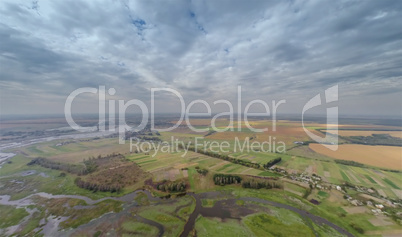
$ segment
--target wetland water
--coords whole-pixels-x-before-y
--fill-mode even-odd
[[[195,222],[198,216],[226,218],[230,218],[239,219],[243,216],[253,213],[252,210],[245,208],[238,208],[238,213],[234,215],[219,201],[212,207],[207,208],[202,206],[201,199],[206,198],[215,198],[221,195],[221,192],[212,191],[198,194],[190,193],[186,194],[195,198],[196,205],[195,210],[190,215],[180,236],[187,236],[195,226]],[[96,200],[91,199],[85,196],[75,195],[55,195],[42,192],[33,194],[18,200],[10,200],[10,195],[0,195],[0,205],[9,205],[19,207],[24,207],[35,204],[30,198],[36,195],[45,198],[66,198],[79,199],[85,201],[89,206],[94,205],[100,202],[108,199],[122,201],[126,207],[140,205],[133,200],[137,195],[142,192],[146,194],[149,200],[158,203],[166,203],[168,200],[161,198],[153,197],[149,191],[145,190],[139,190],[120,197],[108,197]],[[331,227],[343,235],[353,236],[351,233],[323,218],[314,215],[306,211],[287,205],[253,197],[245,197],[236,199],[228,197],[225,202],[233,202],[232,205],[235,206],[235,201],[240,200],[260,203],[286,209],[300,214],[303,218],[308,219],[319,225],[325,224]],[[91,133],[87,133],[66,135],[33,139],[27,141],[10,143],[0,145],[0,163],[5,161],[16,154],[1,152],[8,149],[16,148],[33,144],[60,139],[75,139],[106,136],[111,134],[107,132],[95,132]],[[159,232],[158,236],[163,236],[164,232],[164,227],[160,223],[135,215],[134,218],[141,222],[148,224],[157,228]],[[124,211],[117,213],[110,213],[103,216],[94,221],[83,225],[84,226],[92,225],[95,223],[108,220],[103,218],[111,218],[115,215],[128,214]],[[68,235],[66,232],[52,232],[44,233],[46,235],[53,235],[58,234],[67,236],[76,230],[71,230]],[[88,208],[88,206],[78,206],[74,208]],[[53,231],[57,231],[57,228],[52,228]]]
[[[299,209],[288,205],[275,202],[253,197],[246,197],[231,199],[227,199],[219,201],[211,208],[202,207],[200,195],[201,196],[209,193],[195,194],[188,194],[195,198],[196,202],[196,207],[194,211],[190,216],[180,237],[187,237],[190,232],[194,228],[196,219],[200,215],[207,217],[231,218],[238,219],[242,216],[254,213],[249,209],[243,207],[238,210],[237,216],[233,216],[222,204],[222,202],[229,202],[232,206],[236,206],[235,201],[240,200],[265,204],[272,206],[289,210],[299,214],[305,219],[309,219],[316,224],[319,225],[325,224],[331,227],[340,233],[347,236],[354,236],[344,229],[321,217],[312,214],[304,210]]]
[[[194,229],[196,220],[199,214],[205,217],[216,217],[224,219],[227,218],[239,219],[244,216],[254,213],[255,211],[247,207],[240,207],[235,204],[236,200],[241,200],[251,202],[264,204],[289,210],[299,214],[302,218],[310,220],[318,225],[326,224],[345,236],[354,236],[344,229],[321,217],[312,214],[304,210],[284,204],[253,197],[230,198],[230,196],[222,200],[218,200],[213,207],[203,207],[202,204],[201,199],[207,197],[215,197],[215,199],[220,192],[208,192],[198,194],[190,193],[187,194],[195,199],[196,205],[194,210],[189,217],[180,236],[185,237]],[[130,206],[138,206],[140,205],[133,200],[139,193],[145,193],[150,201],[156,202],[156,204],[163,203],[167,203],[174,200],[155,197],[147,190],[139,190],[120,197],[108,197],[97,200],[91,199],[85,196],[75,195],[54,195],[42,192],[30,195],[22,199],[10,201],[10,195],[0,195],[0,205],[10,205],[18,207],[23,207],[36,204],[30,199],[36,195],[45,198],[70,198],[83,200],[89,205],[93,205],[108,199],[122,201],[124,204],[126,210]],[[164,232],[164,227],[159,223],[145,218],[138,215],[134,215],[134,218],[143,223],[148,224],[157,228],[159,232],[158,236],[163,236]],[[125,209],[121,212],[117,213],[110,213],[96,220],[82,226],[94,225],[103,221],[106,221],[114,215],[121,215],[125,213]],[[229,206],[232,207],[236,207],[236,211],[230,210]],[[77,208],[85,208],[85,206],[81,206]]]

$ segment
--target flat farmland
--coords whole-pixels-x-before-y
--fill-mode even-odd
[[[262,120],[256,121],[250,120],[249,124],[252,128],[259,129],[268,129],[268,131],[262,132],[255,132],[248,128],[242,120],[240,126],[240,131],[238,130],[239,126],[238,122],[234,120],[233,126],[230,126],[231,130],[223,132],[217,132],[206,137],[206,139],[217,140],[234,141],[236,137],[241,141],[243,141],[248,137],[255,137],[254,141],[260,141],[258,142],[268,141],[269,137],[276,138],[276,142],[280,141],[285,142],[287,146],[294,146],[293,141],[306,141],[310,139],[304,131],[301,122],[281,120],[277,121],[275,125],[275,132],[274,129],[274,125],[271,120]],[[196,120],[191,120],[191,124],[196,127],[207,128],[211,126],[209,119],[198,119]],[[306,123],[306,127],[312,132],[318,135],[323,135],[314,129],[318,128],[323,128],[327,127],[326,124]],[[217,128],[222,129],[227,128],[230,122],[226,120],[217,120]],[[185,133],[196,134],[193,132],[189,132],[189,128],[178,128],[173,131],[177,134],[181,132]],[[205,135],[204,133],[200,133],[198,134]]]
[[[385,168],[402,170],[402,147],[384,146],[374,146],[351,144],[339,145],[338,150],[334,151],[330,150],[323,146],[319,144],[310,144],[309,147],[316,152],[337,159],[348,160],[357,162],[373,166]]]
[[[250,132],[226,131],[224,132],[217,132],[207,137],[208,139],[215,140],[221,140],[230,141],[234,141],[236,137],[241,141],[243,141],[248,137],[250,137],[254,134]]]
[[[388,134],[391,136],[395,137],[402,138],[402,131],[372,131],[354,130],[339,130],[338,133],[341,136],[347,136],[345,137],[352,136],[371,136],[374,134]],[[326,132],[331,133],[331,130],[323,130],[323,132]]]
[[[238,164],[234,164],[220,159],[207,156],[194,152],[188,151],[188,153],[182,158],[183,152],[171,153],[158,153],[156,156],[140,154],[131,154],[126,157],[139,165],[146,171],[153,173],[157,177],[166,177],[164,179],[174,180],[172,173],[176,174],[176,179],[187,176],[182,171],[183,168],[193,168],[197,166],[207,169],[213,172],[232,174],[242,174],[245,172],[249,175],[258,175],[264,171],[247,167]]]
[[[133,161],[142,167],[146,171],[153,172],[167,168],[174,168],[179,169],[186,168],[199,165],[198,161],[199,162],[206,159],[211,160],[211,163],[215,162],[210,157],[199,154],[193,152],[189,152],[182,158],[183,152],[165,153],[158,153],[154,156],[151,155],[153,154],[151,151],[150,155],[144,155],[144,153],[137,153],[139,154],[134,153],[127,156],[128,159]]]
[[[227,163],[225,162],[213,167],[211,167],[211,171],[218,173],[233,174],[244,174],[256,176],[262,176],[264,175],[260,175],[264,172],[262,170],[251,168],[237,164],[235,164],[228,162]]]
[[[79,163],[91,156],[105,155],[113,153],[119,153],[124,154],[129,153],[129,142],[126,142],[126,144],[118,144],[117,138],[111,138],[109,139],[100,139],[96,140],[82,141],[70,143],[63,145],[57,145],[63,142],[61,141],[54,141],[46,143],[35,144],[30,146],[14,149],[18,152],[26,156],[31,158],[38,157],[43,157],[48,158],[52,160],[67,163]]]

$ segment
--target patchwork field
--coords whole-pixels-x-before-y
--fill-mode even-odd
[[[55,161],[70,163],[78,163],[90,156],[95,156],[117,152],[124,154],[127,158],[133,161],[152,174],[155,181],[170,180],[171,181],[188,177],[190,171],[184,168],[192,168],[199,166],[213,172],[219,173],[261,176],[276,176],[276,174],[269,172],[247,167],[197,153],[189,151],[183,158],[184,152],[179,152],[165,153],[159,152],[153,157],[154,151],[152,151],[148,154],[142,153],[129,153],[129,141],[124,145],[117,144],[117,139],[112,138],[110,139],[103,139],[83,141],[65,144],[61,146],[57,146],[61,141],[37,144],[22,148],[17,149],[20,154],[30,158],[39,157],[45,157]],[[243,159],[262,164],[266,163],[274,158],[281,157],[282,161],[276,166],[284,168],[289,172],[315,174],[323,177],[326,181],[338,184],[345,182],[349,182],[358,185],[370,187],[375,187],[382,196],[393,198],[401,197],[400,186],[400,179],[397,174],[389,172],[375,170],[371,169],[340,165],[332,161],[331,154],[322,153],[317,153],[312,149],[307,146],[302,146],[291,150],[290,154],[282,154],[258,152],[229,152],[229,156],[239,159]],[[168,140],[172,136],[188,141],[193,140],[198,135],[189,133],[175,133],[169,132],[160,134],[163,140]],[[233,150],[234,144],[232,135],[236,134],[237,132],[227,132],[226,136]],[[284,127],[293,127],[295,123],[290,123],[282,121],[280,125]],[[376,150],[380,147],[383,149],[401,149],[397,147],[387,147],[375,146]],[[220,141],[217,139],[211,139],[212,135],[203,138],[208,141]],[[246,132],[238,132],[251,137],[254,133]],[[253,126],[261,126],[262,122],[256,123]],[[374,152],[366,152],[366,154],[373,156]],[[379,157],[384,157],[384,152],[380,152]],[[357,145],[365,148],[370,146]],[[355,161],[363,163],[360,159]],[[383,163],[383,158],[381,162],[375,163]],[[310,144],[313,146],[318,144]]]
[[[353,144],[346,144],[338,146],[338,150],[334,151],[326,148],[319,144],[310,144],[309,147],[316,152],[337,159],[347,160],[354,161],[368,165],[386,168],[395,169],[402,170],[402,147],[380,146],[373,146]]]
[[[174,180],[187,177],[189,172],[186,169],[198,166],[209,170],[210,171],[229,174],[239,174],[246,173],[250,175],[260,175],[263,171],[256,169],[243,166],[238,164],[234,164],[220,159],[207,156],[189,151],[184,156],[184,152],[170,153],[159,153],[152,158],[152,155],[136,154],[134,153],[127,156],[127,158],[135,162],[145,170],[153,174],[156,181],[167,180]]]
[[[356,185],[368,187],[374,187],[382,196],[392,198],[400,198],[401,190],[402,187],[400,173],[396,173],[392,172],[375,169],[360,167],[348,166],[336,163],[332,161],[319,160],[294,156],[290,157],[282,155],[282,161],[277,166],[287,169],[289,173],[292,171],[301,173],[302,172],[313,174],[314,173],[318,175],[328,182],[336,184],[342,184],[346,182],[352,183]]]
[[[128,235],[155,236],[164,231],[165,235],[174,236],[179,235],[195,205],[192,195],[199,195],[204,211],[195,221],[197,236],[219,235],[226,236],[268,236],[267,232],[276,235],[298,235],[313,236],[312,227],[319,236],[337,236],[338,232],[326,226],[307,222],[297,214],[283,209],[242,200],[224,200],[226,195],[234,195],[230,198],[256,197],[289,205],[322,217],[345,228],[356,236],[374,235],[378,236],[401,228],[393,218],[373,215],[370,206],[355,207],[346,200],[343,193],[336,190],[318,187],[311,190],[309,183],[300,181],[299,177],[318,175],[326,182],[344,187],[347,194],[354,198],[371,199],[378,203],[384,202],[383,197],[395,201],[402,198],[402,186],[400,173],[387,171],[376,167],[394,169],[397,164],[402,169],[401,147],[354,145],[341,145],[336,156],[318,144],[302,145],[293,142],[310,140],[302,128],[300,122],[278,121],[276,131],[272,131],[272,122],[265,120],[249,122],[255,128],[269,128],[268,132],[256,133],[247,128],[244,123],[240,124],[241,131],[236,131],[237,123],[233,124],[234,131],[219,133],[206,132],[197,134],[186,127],[180,127],[170,132],[162,132],[151,144],[161,144],[159,139],[170,143],[172,138],[194,143],[196,137],[208,142],[228,142],[229,152],[220,152],[232,158],[245,160],[262,165],[281,156],[281,161],[274,165],[296,175],[290,177],[278,172],[252,168],[221,159],[190,151],[175,151],[161,152],[139,150],[131,154],[129,141],[124,145],[119,145],[117,138],[109,138],[62,140],[41,143],[11,150],[18,154],[8,163],[4,164],[0,176],[0,195],[10,194],[13,201],[38,192],[81,195],[95,199],[107,197],[120,197],[137,189],[152,189],[151,177],[154,182],[184,181],[190,196],[180,197],[173,193],[171,198],[157,204],[153,198],[144,194],[133,199],[142,205],[136,204],[123,210],[115,207],[117,213],[112,213],[108,201],[99,206],[104,210],[95,213],[94,216],[76,219],[67,225],[75,226],[94,220],[78,228],[76,233],[80,235],[101,236],[109,234],[111,229],[118,235]],[[97,164],[98,170],[86,176],[80,176],[60,170],[53,170],[38,165],[26,166],[34,157],[43,157],[53,161],[78,165],[83,165],[82,161],[88,157],[109,154],[115,152],[123,155],[121,163],[117,162],[101,170],[102,164]],[[148,174],[133,184],[129,184],[118,192],[102,192],[79,188],[75,183],[79,177],[84,181],[97,181],[107,183],[111,172],[126,168],[125,164],[134,166],[133,162]],[[215,173],[240,175],[245,179],[252,179],[246,175],[265,177],[277,177],[282,185],[280,189],[252,189],[238,185],[215,185],[213,178]],[[287,151],[278,153],[257,151],[235,151],[235,136],[241,141],[267,141],[269,136],[286,143]],[[16,223],[15,219],[22,219],[31,213],[2,207],[6,216],[6,226]],[[366,131],[342,130],[348,132],[357,132],[362,136],[372,132],[384,133],[375,125],[340,125],[348,129],[369,129]],[[332,128],[324,124],[306,123],[309,130],[323,137],[316,129]],[[335,159],[352,160],[371,166],[359,167],[337,163]],[[375,194],[363,193],[351,188],[347,183],[373,189]],[[208,120],[194,120],[194,126],[211,130]],[[83,204],[77,205],[77,210],[71,213],[87,213],[82,208],[90,208]],[[217,127],[223,128],[228,125],[228,121],[223,119],[218,121]],[[161,190],[150,190],[154,196],[167,196]],[[146,133],[143,143],[157,135]],[[115,178],[117,179],[124,174],[119,171]],[[310,203],[311,199],[318,201],[317,205]],[[35,217],[35,221],[39,222],[42,217]],[[145,218],[151,222],[146,223],[140,218]],[[361,235],[359,228],[364,229],[365,233]],[[201,173],[200,169],[206,169],[207,173]],[[210,212],[215,210],[216,215],[211,216]]]

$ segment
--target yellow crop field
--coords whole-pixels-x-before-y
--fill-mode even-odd
[[[338,159],[354,161],[365,164],[380,167],[392,169],[402,170],[402,147],[390,146],[374,146],[351,144],[339,145],[337,151],[332,151],[325,147],[320,144],[310,144],[309,147],[316,152],[333,158]]]
[[[341,136],[370,136],[373,134],[388,134],[394,137],[402,138],[402,131],[368,131],[350,130],[339,130],[338,133]],[[331,130],[324,130],[324,132],[332,133],[331,132]]]

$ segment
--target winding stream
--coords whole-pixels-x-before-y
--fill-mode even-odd
[[[23,207],[35,204],[31,199],[34,196],[39,196],[45,198],[70,198],[83,200],[89,205],[93,205],[108,199],[121,201],[127,204],[131,204],[140,205],[134,202],[134,198],[141,193],[145,193],[150,201],[154,201],[158,203],[169,201],[166,199],[155,197],[147,190],[137,190],[137,191],[127,194],[121,197],[108,197],[96,200],[91,199],[85,196],[75,195],[54,195],[42,192],[30,195],[22,199],[10,201],[10,195],[0,195],[0,205],[9,205],[19,207]],[[195,199],[196,205],[194,210],[189,217],[180,236],[185,237],[189,234],[194,227],[198,215],[225,218],[231,217],[225,213],[223,209],[219,207],[218,201],[213,208],[208,208],[202,207],[201,199],[209,194],[215,195],[217,192],[207,192],[199,194],[189,193],[187,195],[191,196]],[[253,197],[242,197],[240,198],[233,198],[225,199],[224,201],[229,202],[239,200],[255,202],[289,210],[299,214],[304,218],[310,220],[316,224],[319,225],[325,224],[331,227],[340,233],[347,236],[354,236],[346,230],[323,218],[312,214],[304,210],[299,209],[295,207],[280,203],[275,202]],[[156,227],[159,232],[158,236],[162,236],[164,232],[164,228],[161,224],[151,220],[146,219],[138,215],[133,216],[139,221]],[[109,213],[116,215],[117,213]]]
[[[133,199],[140,193],[145,193],[150,201],[154,201],[158,203],[165,202],[168,200],[160,198],[154,197],[148,190],[138,190],[120,197],[108,197],[96,200],[80,195],[55,195],[43,192],[32,194],[24,198],[17,200],[10,200],[10,195],[0,195],[0,205],[9,205],[17,207],[24,207],[36,204],[30,199],[34,196],[38,196],[49,199],[54,198],[66,198],[79,199],[84,201],[89,205],[94,205],[105,200],[115,200],[124,202],[125,204],[138,205]],[[227,217],[223,211],[219,207],[207,208],[202,207],[201,199],[206,197],[219,195],[219,192],[213,191],[198,194],[190,193],[186,194],[193,197],[196,202],[196,207],[189,217],[180,236],[185,237],[194,229],[196,218],[200,215],[222,217]],[[90,133],[73,134],[27,140],[29,141],[0,144],[0,165],[8,159],[14,156],[16,154],[2,152],[3,150],[21,147],[33,144],[61,139],[75,139],[95,137],[110,135],[110,132],[94,132]],[[226,201],[234,201],[239,200],[255,202],[285,209],[298,213],[305,219],[309,219],[317,225],[325,224],[331,227],[340,233],[347,236],[354,236],[344,229],[321,217],[312,214],[306,211],[288,205],[262,199],[251,197],[241,197],[243,198],[231,199],[226,199]],[[159,223],[145,218],[138,215],[134,215],[134,218],[141,222],[151,225],[157,228],[159,232],[158,236],[163,236],[164,232],[164,227]],[[111,213],[105,215],[111,217],[110,215],[118,215],[125,212],[123,211],[119,213]],[[79,208],[86,208],[86,206],[80,206]],[[106,216],[104,216],[97,219],[102,219]],[[67,232],[60,232],[65,234]],[[83,225],[88,225],[89,223]]]

